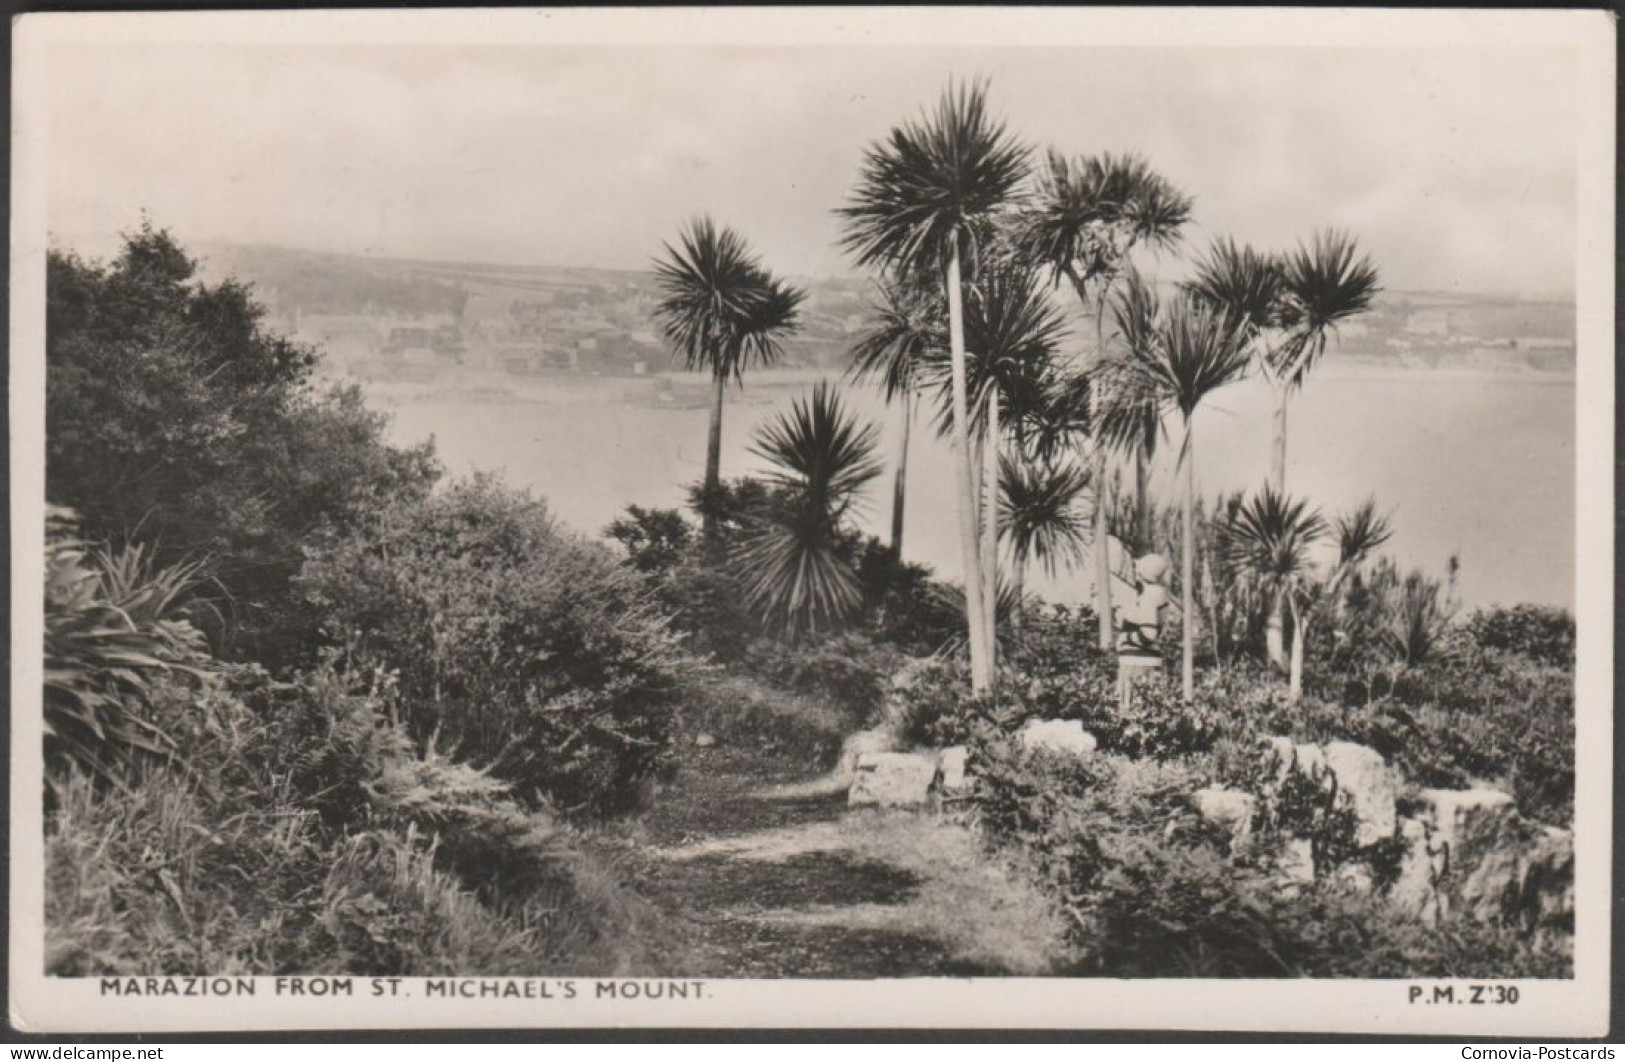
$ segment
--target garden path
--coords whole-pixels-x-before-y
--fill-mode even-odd
[[[847,809],[845,787],[800,772],[792,764],[747,748],[685,749],[676,778],[659,793],[643,817],[632,852],[639,889],[659,910],[677,945],[662,976],[858,978],[1046,973],[1064,960],[1062,927],[1051,906],[1017,875],[984,857],[973,833],[928,811]]]

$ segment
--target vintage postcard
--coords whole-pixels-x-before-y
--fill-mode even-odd
[[[1066,8],[694,9],[40,13],[14,23],[11,305],[12,656],[9,1013],[16,1030],[55,1033],[531,1027],[947,1027],[1600,1037],[1608,1028],[1611,868],[1614,23],[1606,12]]]

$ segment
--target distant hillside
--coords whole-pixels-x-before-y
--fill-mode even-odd
[[[649,272],[370,257],[212,241],[197,248],[207,277],[235,276],[254,285],[274,324],[326,349],[338,367],[365,375],[415,366],[420,373],[469,364],[519,374],[561,372],[632,373],[664,371],[671,363],[651,317],[657,294]],[[1334,362],[1400,367],[1564,372],[1573,370],[1575,321],[1573,304],[1423,292],[1384,292],[1370,313],[1344,327],[1328,355]],[[872,286],[863,279],[800,279],[810,292],[802,330],[786,347],[789,367],[839,368],[868,317]]]

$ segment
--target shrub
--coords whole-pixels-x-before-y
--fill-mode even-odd
[[[1328,881],[1297,890],[1283,890],[1269,869],[1270,835],[1259,836],[1244,859],[1228,853],[1228,837],[1199,819],[1188,797],[1213,772],[1212,755],[1167,763],[1102,755],[1084,759],[1022,752],[986,733],[972,751],[976,806],[985,834],[994,844],[1019,846],[1024,862],[1037,868],[1043,886],[1070,916],[1075,942],[1083,957],[1072,974],[1121,977],[1473,977],[1569,976],[1567,943],[1554,937],[1530,938],[1515,927],[1448,919],[1437,927],[1424,926],[1391,908],[1380,895],[1361,896]],[[1290,800],[1275,801],[1277,822],[1323,812],[1315,794],[1305,792],[1302,808],[1290,809]]]
[[[390,506],[354,533],[329,539],[313,549],[299,581],[310,600],[329,615],[328,629],[358,664],[396,672],[404,721],[420,744],[445,749],[511,783],[521,799],[602,814],[626,808],[665,754],[670,717],[684,661],[675,636],[636,573],[617,564],[601,549],[555,528],[542,504],[480,476],[421,503]]]
[[[1531,605],[1519,605],[1476,611],[1466,621],[1466,631],[1479,648],[1518,654],[1535,663],[1563,667],[1574,666],[1576,632],[1574,619],[1567,610]]]
[[[864,634],[849,631],[796,642],[762,638],[752,644],[746,655],[746,666],[765,680],[781,688],[824,700],[840,710],[855,730],[878,718],[890,686],[904,659],[895,649],[877,644]]]
[[[48,514],[45,564],[44,701],[45,758],[53,767],[71,761],[86,770],[105,776],[138,755],[168,756],[175,750],[171,738],[154,720],[148,706],[154,686],[170,675],[197,675],[210,664],[200,633],[180,613],[180,604],[196,578],[195,564],[156,569],[144,547],[132,547],[117,555],[93,550],[74,536],[75,514],[52,506]]]
[[[648,509],[631,504],[623,517],[618,518],[606,527],[605,536],[615,540],[625,549],[627,562],[639,571],[648,574],[665,573],[683,561],[695,537],[692,527],[676,509]]]
[[[366,408],[357,388],[312,386],[318,352],[268,330],[250,289],[234,280],[210,285],[198,280],[196,264],[167,233],[146,225],[126,237],[118,257],[105,265],[54,252],[48,255],[46,305],[46,475],[49,500],[79,510],[88,539],[122,543],[127,535],[150,550],[160,567],[206,556],[206,573],[224,587],[224,626],[212,630],[217,646],[270,663],[302,659],[310,637],[309,618],[290,608],[289,584],[301,561],[301,545],[320,528],[345,525],[379,498],[419,497],[439,475],[431,446],[399,449],[385,442],[386,418]]]
[[[681,714],[684,730],[692,734],[708,733],[726,743],[736,745],[750,743],[793,757],[802,763],[822,767],[832,765],[844,738],[852,731],[849,714],[825,700],[770,687],[749,677],[728,675],[720,670],[694,677],[685,685]]]

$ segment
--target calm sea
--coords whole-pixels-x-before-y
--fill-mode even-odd
[[[1572,379],[1553,375],[1337,370],[1329,366],[1307,384],[1290,409],[1288,487],[1311,496],[1329,515],[1372,493],[1393,515],[1395,533],[1388,550],[1402,563],[1442,575],[1451,555],[1461,558],[1459,595],[1464,604],[1532,602],[1574,607],[1575,390]],[[545,496],[561,519],[595,535],[628,504],[676,507],[703,470],[708,409],[704,381],[694,377],[619,379],[542,378],[524,381],[493,375],[437,384],[370,384],[373,402],[394,415],[393,431],[402,442],[433,436],[450,471],[501,470],[509,481]],[[1268,397],[1261,384],[1249,381],[1217,394],[1197,418],[1195,459],[1198,489],[1205,494],[1262,483],[1268,463]],[[960,575],[948,447],[921,418],[911,443],[905,553],[953,579]],[[815,374],[773,371],[750,376],[743,391],[731,389],[724,415],[723,475],[741,475],[760,467],[749,451],[753,430],[811,387]],[[866,387],[848,385],[843,390],[856,412],[878,424],[888,460],[899,428],[897,414]],[[1088,565],[1048,580],[1035,572],[1031,584],[1056,601],[1086,597],[1090,583]],[[890,466],[873,484],[861,520],[875,534],[889,529]],[[1172,461],[1178,439],[1170,439],[1154,469],[1153,490],[1170,501],[1179,497]]]

